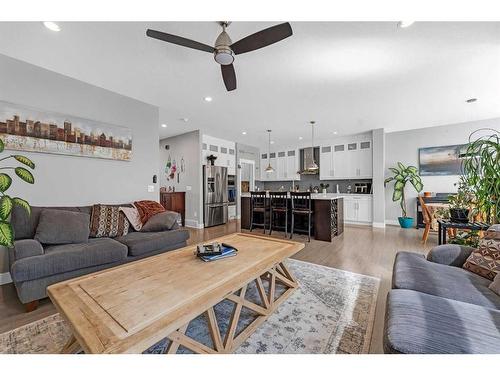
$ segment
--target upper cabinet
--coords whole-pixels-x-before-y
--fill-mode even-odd
[[[205,165],[207,164],[207,156],[213,155],[217,157],[215,161],[214,165],[219,166],[227,167],[229,175],[236,175],[236,158],[235,143],[227,140],[220,139],[206,135],[202,135],[202,164]]]
[[[372,142],[370,139],[353,137],[352,139],[344,139],[329,145],[320,146],[320,180],[345,179],[359,179],[372,178]]]
[[[277,181],[300,180],[300,176],[297,172],[299,167],[298,153],[298,149],[286,149],[279,151],[270,153],[268,158],[268,153],[262,153],[260,161],[261,181]],[[266,172],[269,163],[274,170],[273,172]]]

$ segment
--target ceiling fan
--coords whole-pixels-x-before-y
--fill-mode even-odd
[[[214,47],[182,37],[154,30],[148,29],[146,33],[147,36],[167,42],[211,53],[213,53],[215,61],[221,65],[221,69],[222,75],[227,91],[231,91],[236,89],[236,77],[233,62],[236,55],[256,50],[280,41],[292,35],[292,30],[291,26],[288,22],[273,26],[250,35],[234,43],[231,40],[225,29],[230,25],[230,22],[219,22],[223,30],[217,38]]]

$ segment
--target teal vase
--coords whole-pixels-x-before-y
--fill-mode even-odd
[[[398,217],[399,225],[400,223],[401,228],[409,228],[413,227],[414,219],[410,217]]]

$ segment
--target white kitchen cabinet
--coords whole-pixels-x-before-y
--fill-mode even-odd
[[[334,172],[332,152],[332,146],[321,146],[320,149],[320,158],[319,163],[320,166],[319,179],[322,180],[334,179]]]
[[[279,151],[277,154],[277,169],[276,173],[278,181],[279,180],[286,180],[287,170],[287,163],[286,152],[284,151]]]
[[[233,220],[236,219],[236,205],[229,205],[228,208],[228,218],[229,220]]]
[[[207,164],[207,156],[213,155],[217,157],[213,165],[227,167],[229,175],[236,175],[236,155],[235,150],[236,144],[233,142],[213,137],[206,135],[202,135],[202,164],[205,165]]]
[[[274,181],[278,180],[278,175],[277,170],[278,166],[277,161],[277,154],[276,152],[272,152],[268,155],[270,155],[269,159],[271,167],[273,168],[273,171],[268,173],[268,180],[270,181]]]
[[[344,221],[348,223],[367,224],[372,222],[372,196],[344,196]]]
[[[265,154],[261,154],[260,166],[261,176],[261,181],[269,181],[269,176],[267,172],[265,171],[268,165],[268,155],[266,152]]]
[[[286,166],[285,179],[290,180],[300,180],[300,175],[298,172],[299,168],[298,157],[298,151],[296,150],[287,150],[286,153]]]

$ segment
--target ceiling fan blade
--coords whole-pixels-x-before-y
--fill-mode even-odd
[[[147,36],[160,40],[171,43],[190,48],[208,52],[212,54],[215,50],[214,48],[208,45],[178,36],[158,31],[154,30],[148,29],[146,33]]]
[[[225,86],[226,86],[227,91],[231,91],[236,89],[236,77],[234,68],[233,64],[229,64],[231,65],[221,65],[221,70]]]
[[[293,34],[291,26],[287,21],[287,23],[279,24],[250,35],[232,44],[231,48],[236,55],[248,52],[259,49],[285,39]]]

